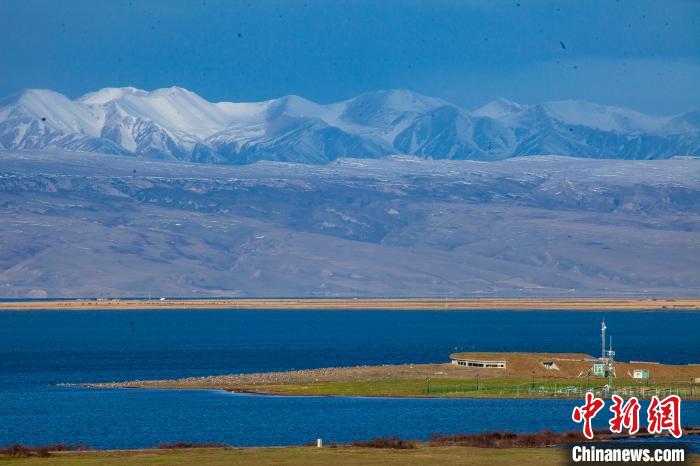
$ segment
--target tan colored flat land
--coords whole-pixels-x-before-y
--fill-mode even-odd
[[[137,466],[154,465],[183,466],[197,465],[206,466],[233,465],[332,465],[459,465],[488,466],[492,465],[515,466],[534,464],[541,466],[551,466],[568,464],[565,450],[549,448],[516,448],[502,449],[451,446],[447,447],[419,447],[414,449],[398,450],[351,447],[323,448],[305,447],[210,449],[107,451],[71,453],[55,453],[46,458],[12,458],[0,456],[0,464],[11,466],[27,466],[31,465],[54,466],[114,466],[128,464]],[[700,465],[700,455],[691,455],[685,459],[687,464]]]
[[[466,358],[489,360],[505,359],[508,363],[506,369],[490,369],[459,366],[447,363],[439,364],[368,366],[261,373],[225,375],[168,380],[152,380],[91,384],[87,386],[99,388],[218,389],[236,392],[287,395],[371,396],[393,397],[516,397],[577,396],[577,390],[604,386],[608,380],[587,376],[593,357],[582,354],[509,353],[459,353]],[[700,398],[700,384],[690,383],[700,376],[700,365],[667,365],[652,363],[630,363],[618,362],[616,368],[615,387],[640,391],[639,396],[652,395],[658,390],[672,389],[687,398]],[[651,381],[643,382],[632,379],[633,369],[649,369],[651,374]],[[558,366],[556,370],[546,369],[541,361],[553,361]],[[564,393],[557,391],[569,387]]]
[[[251,309],[266,310],[441,310],[596,310],[616,311],[637,310],[670,310],[677,311],[700,310],[700,299],[696,298],[638,298],[456,298],[359,298],[357,299],[167,299],[163,300],[117,299],[48,300],[34,301],[10,301],[0,302],[0,311],[5,310],[134,310],[157,309],[218,309],[241,310]]]

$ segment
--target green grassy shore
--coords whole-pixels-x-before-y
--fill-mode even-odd
[[[478,381],[458,379],[452,380],[438,379],[429,381],[422,379],[418,380],[404,379],[337,382],[326,382],[295,384],[281,384],[259,385],[234,389],[239,392],[294,396],[359,396],[392,397],[499,398],[554,398],[581,397],[581,393],[589,390],[597,392],[602,390],[602,382],[598,380],[565,379],[485,378]],[[623,382],[613,386],[617,391],[642,398],[648,398],[654,395],[678,394],[684,399],[700,399],[700,387],[679,381],[655,381],[648,384]],[[215,388],[203,386],[201,388]]]
[[[326,465],[331,464],[339,466],[346,465],[459,465],[488,466],[493,465],[512,466],[535,463],[539,466],[551,466],[567,464],[567,451],[553,448],[508,448],[502,449],[453,446],[441,447],[419,446],[413,449],[400,450],[353,447],[322,448],[308,447],[220,448],[207,448],[164,450],[102,451],[54,453],[47,457],[12,458],[0,456],[0,463],[4,466],[115,466],[119,465],[180,466],[198,465],[203,466],[236,465]],[[700,456],[692,455],[686,458],[686,464],[700,465]]]

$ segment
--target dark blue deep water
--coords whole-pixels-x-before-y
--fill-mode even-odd
[[[278,445],[307,443],[320,436],[336,443],[393,434],[408,438],[425,438],[431,433],[479,432],[491,428],[524,431],[576,429],[569,416],[576,400],[486,400],[392,399],[252,396],[210,391],[99,390],[58,386],[54,384],[160,378],[367,364],[447,362],[449,353],[459,350],[580,352],[598,354],[600,322],[604,316],[619,359],[657,361],[680,364],[700,361],[700,313],[638,312],[613,313],[591,312],[445,312],[183,311],[76,312],[0,312],[0,445],[12,443],[43,444],[61,442],[103,448],[147,447],[170,441],[221,442],[236,445]],[[700,425],[700,402],[683,402],[683,424]]]

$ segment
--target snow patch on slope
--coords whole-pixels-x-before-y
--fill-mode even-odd
[[[7,103],[0,108],[0,121],[12,119],[34,119],[61,131],[82,133],[94,136],[99,135],[99,118],[87,108],[80,104],[72,101],[63,95],[54,91],[42,89],[30,89],[10,97],[4,101]]]
[[[566,123],[594,128],[604,131],[608,131],[620,133],[632,132],[641,133],[663,133],[668,131],[667,126],[670,119],[666,117],[658,117],[646,115],[629,109],[605,106],[582,101],[570,100],[543,103],[542,107],[554,118]]]

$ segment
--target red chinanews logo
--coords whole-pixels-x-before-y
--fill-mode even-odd
[[[647,432],[654,434],[659,434],[666,431],[676,438],[680,438],[682,434],[680,414],[681,400],[678,395],[670,395],[661,400],[656,396],[652,396],[647,411]],[[639,415],[641,408],[638,398],[632,397],[626,401],[618,395],[612,395],[613,402],[609,410],[613,413],[613,417],[609,420],[609,428],[612,433],[621,433],[626,428],[630,435],[637,434],[640,424]],[[594,435],[592,427],[592,419],[605,407],[605,400],[595,397],[593,393],[587,391],[584,404],[573,409],[572,418],[574,422],[583,424],[582,429],[584,436],[588,439],[593,439]]]

